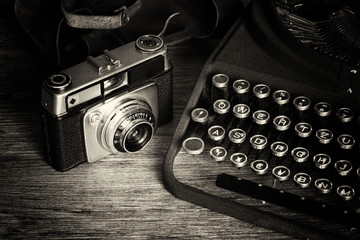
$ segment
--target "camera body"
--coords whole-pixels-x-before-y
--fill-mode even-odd
[[[167,57],[167,49],[161,38],[153,35],[144,35],[135,41],[110,51],[105,50],[103,54],[95,58],[90,56],[87,60],[51,76],[42,85],[41,103],[43,107],[43,125],[48,161],[57,171],[65,171],[84,162],[93,162],[111,154],[122,152],[135,152],[145,147],[158,127],[170,121],[173,115],[172,100],[172,68]]]

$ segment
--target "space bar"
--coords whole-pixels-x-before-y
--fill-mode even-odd
[[[352,227],[359,226],[358,220],[359,214],[352,212],[346,211],[346,209],[334,206],[328,205],[287,192],[282,191],[247,180],[238,178],[228,174],[223,173],[217,176],[216,185],[222,188],[258,199],[294,210],[335,222],[339,222]]]

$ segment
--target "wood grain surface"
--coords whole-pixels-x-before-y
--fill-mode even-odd
[[[1,84],[0,115],[0,239],[7,239],[167,239],[171,238],[190,239],[203,238],[226,239],[288,239],[290,237],[264,229],[180,200],[171,195],[164,187],[161,170],[162,163],[176,126],[204,62],[215,45],[212,41],[195,40],[169,48],[170,59],[174,66],[174,121],[164,126],[160,127],[147,148],[139,153],[112,155],[92,164],[85,163],[69,171],[62,173],[53,170],[44,160],[43,146],[40,119],[40,85],[43,79],[52,72],[47,60],[18,25],[13,12],[13,1],[0,1],[0,80]]]

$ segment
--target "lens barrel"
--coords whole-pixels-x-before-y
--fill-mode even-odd
[[[101,134],[102,143],[103,146],[114,153],[121,152],[135,152],[144,148],[148,143],[154,134],[155,118],[149,106],[145,102],[134,100],[126,103],[117,108],[109,117]]]

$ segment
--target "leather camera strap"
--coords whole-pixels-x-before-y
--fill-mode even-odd
[[[75,4],[77,0],[61,0],[61,9],[68,25],[75,28],[90,29],[115,29],[123,26],[130,21],[130,20],[138,11],[141,8],[142,2],[141,0],[136,0],[130,7],[123,6],[117,10],[115,15],[88,15],[80,14],[76,13]]]

